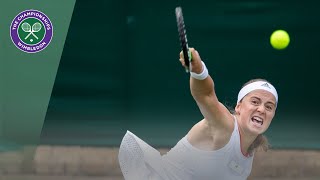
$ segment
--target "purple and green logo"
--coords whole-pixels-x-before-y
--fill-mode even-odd
[[[51,22],[49,18],[43,13],[37,10],[25,10],[17,15],[13,20],[11,24],[10,31],[11,38],[16,47],[22,51],[29,53],[36,53],[46,48],[50,43],[53,36],[53,27]]]

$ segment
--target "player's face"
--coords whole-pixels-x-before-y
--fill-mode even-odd
[[[239,116],[239,123],[241,123],[241,126],[244,131],[253,135],[258,135],[264,133],[268,128],[275,114],[276,106],[276,100],[272,93],[269,92],[264,90],[254,90],[248,94],[243,98],[241,102],[238,103],[236,107],[236,111]]]

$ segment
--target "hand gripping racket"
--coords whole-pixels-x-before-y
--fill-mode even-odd
[[[180,7],[176,7],[175,9],[175,13],[176,17],[178,30],[180,42],[183,53],[183,55],[186,67],[186,72],[189,72],[190,68],[190,63],[192,59],[191,53],[189,50],[187,39],[186,31],[184,21],[182,10],[182,8]]]

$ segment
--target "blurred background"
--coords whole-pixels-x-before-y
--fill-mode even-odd
[[[244,83],[253,78],[265,78],[275,85],[279,94],[279,102],[275,118],[266,134],[274,148],[319,149],[320,126],[320,116],[318,112],[320,97],[319,92],[319,74],[320,56],[318,44],[320,37],[318,2],[314,0],[299,2],[283,0],[257,1],[191,1],[101,0],[89,1],[77,0],[73,14],[42,131],[41,144],[80,145],[118,147],[126,130],[130,130],[150,144],[157,147],[172,147],[197,122],[203,118],[191,96],[189,89],[189,76],[180,65],[178,61],[180,48],[174,11],[176,6],[182,6],[188,35],[189,45],[197,49],[215,81],[217,95],[220,101],[231,108],[235,106],[237,94]],[[276,29],[285,29],[291,37],[289,46],[283,50],[274,50],[270,44],[270,36]]]
[[[277,89],[279,96],[279,102],[275,118],[266,134],[272,145],[273,151],[255,155],[251,179],[265,180],[278,178],[283,180],[294,179],[314,180],[320,178],[320,148],[319,81],[320,53],[318,43],[320,39],[319,2],[315,0],[296,1],[278,0],[261,1],[263,0],[241,1],[235,0],[187,1],[107,0],[97,0],[93,1],[77,0],[74,9],[46,113],[41,111],[42,103],[47,101],[45,92],[51,90],[50,79],[45,76],[37,78],[37,71],[29,73],[36,63],[43,65],[44,69],[38,68],[40,74],[47,73],[46,67],[54,73],[55,59],[64,38],[64,28],[68,23],[68,8],[73,7],[73,1],[54,2],[54,7],[48,2],[42,1],[42,6],[56,24],[54,40],[46,51],[30,56],[15,49],[7,33],[4,35],[8,48],[1,49],[13,58],[3,58],[4,64],[0,69],[5,72],[2,85],[7,92],[0,94],[3,104],[1,111],[8,113],[1,116],[4,130],[0,134],[16,136],[14,140],[31,137],[36,143],[42,122],[41,116],[45,115],[39,146],[23,149],[21,155],[7,149],[0,152],[0,180],[7,180],[67,179],[94,180],[118,180],[122,178],[117,158],[118,148],[124,134],[129,130],[164,153],[176,144],[202,116],[190,93],[189,86],[189,77],[179,63],[180,46],[174,10],[176,6],[182,6],[190,46],[197,49],[215,81],[215,90],[220,101],[230,108],[235,106],[237,95],[242,85],[251,79],[264,78],[271,82]],[[277,29],[286,30],[290,36],[290,44],[285,50],[276,50],[270,44],[270,36]],[[16,81],[6,81],[6,75],[17,76],[23,83]],[[28,73],[16,73],[16,65],[26,72],[22,63],[27,64]],[[35,76],[31,84],[23,77],[29,74]],[[30,128],[34,117],[38,119],[35,130]],[[15,2],[8,1],[12,9],[17,9]],[[17,12],[10,11],[10,18],[15,16]],[[29,2],[23,1],[25,7],[30,7]],[[17,60],[8,68],[13,59]],[[50,52],[56,56],[46,56]],[[45,88],[41,89],[41,84],[46,84]],[[0,11],[6,17],[6,11]],[[37,59],[49,61],[33,61]],[[23,94],[24,89],[28,95]]]

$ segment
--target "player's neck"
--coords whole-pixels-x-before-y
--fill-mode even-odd
[[[244,156],[249,156],[248,150],[251,145],[255,140],[257,136],[256,135],[252,135],[248,133],[247,133],[241,128],[241,124],[237,123],[239,124],[238,127],[239,132],[240,136],[240,145],[241,151]]]

